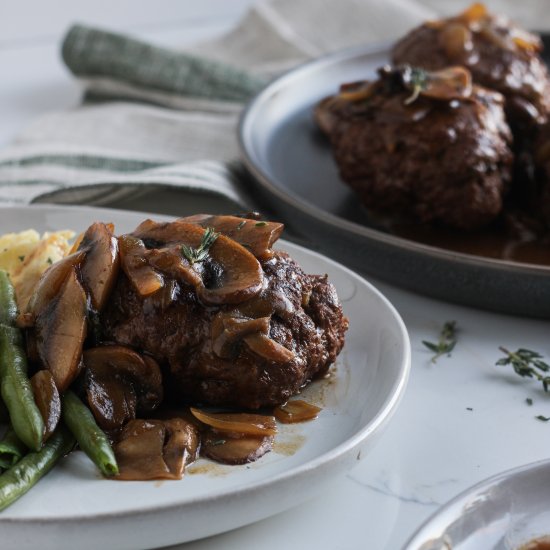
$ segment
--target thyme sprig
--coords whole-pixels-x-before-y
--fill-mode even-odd
[[[537,352],[524,348],[520,348],[516,351],[512,352],[500,345],[499,350],[505,354],[505,356],[496,361],[496,365],[502,366],[511,365],[516,373],[522,377],[535,378],[541,382],[545,391],[548,391],[550,384],[550,376],[541,374],[550,371],[550,366],[542,360],[543,356]]]
[[[202,237],[201,242],[197,248],[194,248],[184,244],[181,245],[181,253],[184,258],[188,260],[190,264],[192,264],[203,261],[207,256],[210,248],[215,242],[219,235],[212,227],[207,227]]]
[[[406,85],[412,92],[410,96],[404,100],[404,104],[408,105],[414,102],[427,87],[429,82],[429,77],[427,71],[415,67],[410,69],[404,77],[405,83]]]
[[[422,342],[430,351],[435,352],[430,362],[436,363],[439,358],[444,355],[450,355],[456,344],[456,334],[457,330],[456,325],[456,321],[448,321],[444,323],[437,343],[423,340]]]

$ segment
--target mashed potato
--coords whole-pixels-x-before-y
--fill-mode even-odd
[[[31,229],[18,233],[11,233],[0,236],[0,268],[8,272],[15,288],[18,303],[20,311],[24,311],[35,287],[43,272],[53,263],[59,260],[68,254],[72,245],[70,241],[74,236],[74,232],[67,230],[50,233],[45,233],[41,236],[37,231]]]

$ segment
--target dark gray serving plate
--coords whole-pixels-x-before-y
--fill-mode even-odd
[[[388,62],[389,44],[374,48],[362,47],[344,51],[305,64],[272,82],[251,101],[241,118],[239,136],[243,160],[258,184],[256,188],[268,207],[293,230],[303,236],[314,247],[346,264],[366,273],[411,290],[448,301],[507,313],[550,318],[550,268],[538,265],[524,264],[470,255],[418,243],[391,234],[368,224],[368,220],[356,197],[340,179],[327,142],[316,128],[312,118],[312,107],[322,98],[335,92],[340,83],[373,77],[376,69]],[[549,36],[544,36],[547,49]]]

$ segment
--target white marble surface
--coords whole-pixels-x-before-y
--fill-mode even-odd
[[[351,549],[359,548],[397,550],[426,518],[452,497],[482,479],[515,466],[549,457],[548,442],[550,424],[534,419],[536,415],[550,416],[550,399],[536,383],[523,380],[506,368],[493,365],[500,354],[497,348],[503,344],[513,349],[522,346],[550,355],[549,323],[487,313],[431,300],[372,281],[394,304],[403,317],[410,334],[412,346],[412,371],[405,396],[392,422],[372,453],[346,476],[334,482],[333,488],[305,507],[293,510],[243,529],[180,547],[189,550],[238,550],[259,539],[266,550],[277,550],[287,544],[292,548]],[[434,339],[444,320],[456,320],[460,330],[456,348],[451,358],[441,358],[435,365],[430,363],[430,355],[420,342],[424,339]],[[535,402],[529,407],[525,400],[528,396]]]
[[[346,476],[333,481],[332,488],[308,504],[250,526],[209,539],[178,546],[179,550],[238,550],[260,546],[263,550],[299,549],[337,550],[366,548],[370,550],[398,550],[417,527],[442,504],[475,482],[514,466],[549,457],[550,424],[535,420],[536,415],[550,416],[550,399],[535,382],[520,379],[509,369],[493,365],[500,355],[498,346],[532,348],[550,357],[549,322],[491,314],[427,299],[374,281],[400,311],[410,333],[413,351],[413,364],[408,390],[392,422],[375,449]],[[230,27],[253,0],[204,0],[199,3],[188,0],[60,1],[0,2],[0,66],[3,76],[0,92],[0,147],[12,141],[18,129],[42,112],[70,107],[78,102],[79,89],[61,65],[58,55],[59,40],[70,21],[81,21],[126,30],[162,44],[172,45],[205,38]],[[420,341],[436,338],[443,321],[456,320],[460,329],[458,343],[451,358],[441,358],[434,366]],[[533,398],[533,406],[527,406],[526,397]]]

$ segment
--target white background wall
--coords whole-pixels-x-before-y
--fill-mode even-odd
[[[19,130],[32,119],[44,112],[69,108],[79,102],[81,90],[78,84],[64,67],[59,53],[62,37],[71,24],[78,22],[126,32],[159,44],[174,47],[210,38],[226,31],[233,26],[255,0],[30,0],[0,0],[0,149],[12,141]]]

